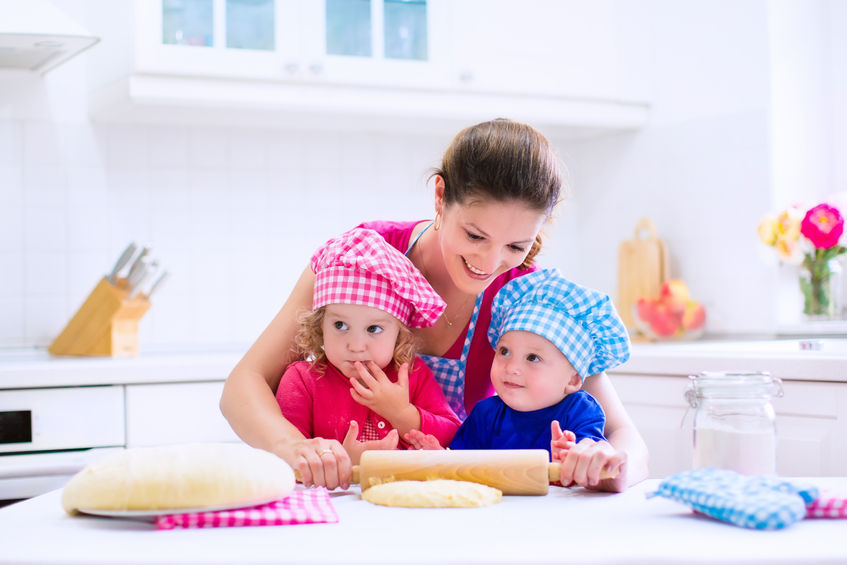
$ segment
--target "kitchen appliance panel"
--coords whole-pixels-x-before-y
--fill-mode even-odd
[[[0,454],[25,453],[97,447],[123,446],[125,442],[124,391],[123,386],[94,386],[33,389],[0,390],[0,450]]]

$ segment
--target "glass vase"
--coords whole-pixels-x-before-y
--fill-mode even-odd
[[[799,282],[803,297],[803,313],[809,320],[821,320],[842,319],[844,307],[842,292],[842,284],[843,270],[840,260],[836,257],[819,264],[814,264],[810,267],[801,268]]]

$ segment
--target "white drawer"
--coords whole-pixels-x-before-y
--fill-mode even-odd
[[[124,392],[122,386],[93,386],[89,387],[76,387],[0,390],[0,452],[35,452],[52,450],[123,446],[125,439],[124,416]]]
[[[126,385],[127,433],[127,447],[194,442],[240,441],[219,410],[219,403],[224,381],[207,382],[131,385]]]

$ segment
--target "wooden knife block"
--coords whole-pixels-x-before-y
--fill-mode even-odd
[[[104,277],[91,293],[64,329],[48,348],[49,353],[56,355],[101,356],[123,357],[137,355],[139,351],[138,340],[138,323],[152,303],[145,297],[139,296],[129,299],[125,279],[118,279],[117,285],[113,285]]]

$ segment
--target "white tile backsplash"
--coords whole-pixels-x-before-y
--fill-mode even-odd
[[[375,219],[412,219],[427,216],[432,207],[432,186],[426,186],[424,172],[435,163],[446,146],[441,138],[407,135],[269,131],[260,129],[61,123],[25,120],[0,122],[0,260],[4,264],[0,296],[0,346],[48,346],[130,241],[152,246],[153,254],[172,272],[140,324],[141,344],[169,344],[251,342],[279,310],[308,262],[312,251],[324,240],[363,221]]]
[[[155,169],[184,169],[188,162],[188,128],[179,127],[153,126],[149,130],[150,166]]]
[[[0,121],[0,170],[6,167],[13,166],[20,167],[23,153],[23,130],[22,126],[19,122],[5,121]]]
[[[26,207],[24,211],[24,248],[28,258],[31,253],[47,252],[64,253],[67,249],[67,233],[66,212],[63,208],[45,207]]]
[[[26,345],[24,329],[24,309],[23,292],[18,296],[10,297],[0,296],[0,326],[0,343],[9,346],[21,346]]]
[[[62,151],[62,145],[60,139],[60,132],[61,126],[52,122],[40,121],[28,121],[23,123],[23,164],[28,167],[55,166],[62,165],[65,161]]]
[[[0,251],[15,252],[22,252],[24,239],[24,223],[23,205],[19,203],[0,203]],[[14,276],[14,271],[11,271],[10,276]]]
[[[65,167],[57,164],[47,164],[39,165],[35,164],[24,168],[23,173],[24,197],[27,207],[47,207],[61,209],[65,207],[67,200],[67,179]]]

